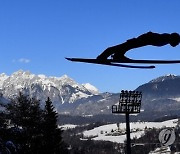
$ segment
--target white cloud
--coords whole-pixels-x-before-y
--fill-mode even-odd
[[[29,63],[30,61],[30,59],[25,58],[21,58],[17,60],[15,59],[12,60],[13,63],[19,62],[20,63]]]
[[[20,58],[18,61],[18,62],[23,63],[29,63],[31,61],[28,59],[24,58]]]

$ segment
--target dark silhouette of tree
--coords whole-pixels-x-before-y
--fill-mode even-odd
[[[41,150],[41,140],[43,136],[42,128],[42,124],[43,120],[42,119],[43,113],[41,109],[40,108],[40,102],[37,100],[33,98],[29,98],[29,97],[24,95],[21,92],[17,98],[13,100],[7,105],[8,117],[10,119],[11,123],[12,135],[11,133],[12,137],[11,138],[17,143],[21,145],[21,150],[22,148],[23,153],[39,153],[37,152]]]
[[[0,153],[4,153],[8,152],[8,149],[5,144],[7,142],[5,142],[8,137],[9,139],[8,127],[7,126],[6,113],[5,115],[4,111],[0,111]],[[0,106],[3,107],[4,107],[4,105],[0,103]]]
[[[58,116],[54,108],[50,99],[48,98],[45,104],[45,107],[43,111],[40,107],[40,101],[34,98],[30,98],[29,96],[24,95],[20,92],[16,99],[11,100],[11,104],[10,102],[6,107],[7,113],[7,118],[9,119],[10,123],[10,128],[6,129],[5,130],[7,135],[2,140],[9,141],[7,140],[12,141],[17,145],[19,145],[18,153],[27,154],[42,154],[40,153],[49,154],[57,154],[62,153],[64,154],[68,153],[66,149],[68,148],[62,140],[62,131],[59,127],[58,129],[57,120]],[[0,128],[0,133],[3,134],[1,132]],[[1,127],[1,123],[0,123],[0,127]],[[7,142],[10,143],[12,142]],[[1,118],[0,121],[1,122]]]
[[[67,153],[65,145],[63,141],[62,140],[62,130],[59,128],[58,127],[57,122],[58,114],[57,114],[49,97],[48,98],[45,105],[44,114],[44,127],[43,131],[44,139],[44,152],[49,153],[47,154],[52,154]]]

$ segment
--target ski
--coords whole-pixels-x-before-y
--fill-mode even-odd
[[[148,69],[152,69],[156,67],[154,66],[141,66],[133,65],[119,64],[122,63],[134,63],[131,61],[127,62],[127,61],[125,62],[113,61],[110,59],[105,60],[93,59],[77,58],[66,58],[67,60],[75,62],[82,62],[86,63],[99,64],[104,65],[115,66],[119,67],[132,68]]]
[[[124,63],[132,63],[147,64],[171,64],[180,63],[180,60],[138,60],[132,59],[118,60],[109,59],[107,60],[111,62]]]

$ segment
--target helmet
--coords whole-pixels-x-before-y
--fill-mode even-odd
[[[174,47],[178,45],[180,42],[180,35],[177,33],[171,33],[170,36],[170,45]]]

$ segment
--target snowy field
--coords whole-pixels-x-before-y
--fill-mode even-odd
[[[95,128],[91,130],[85,131],[83,132],[84,138],[90,137],[91,138],[94,140],[99,140],[115,142],[120,143],[124,143],[125,139],[126,141],[126,136],[125,132],[126,128],[126,124],[124,123],[120,123],[118,128],[117,124],[112,124],[100,126]],[[162,122],[138,122],[130,123],[131,134],[131,138],[138,137],[136,138],[140,138],[144,133],[144,130],[148,128],[158,128],[171,127],[175,127],[177,124],[178,119],[172,119],[174,120],[170,120]],[[120,134],[122,135],[119,135]],[[115,136],[116,135],[118,136]]]
[[[67,125],[62,125],[61,127],[60,125],[57,127],[62,128],[62,130],[72,129],[76,127],[78,125],[69,124],[65,124]]]

